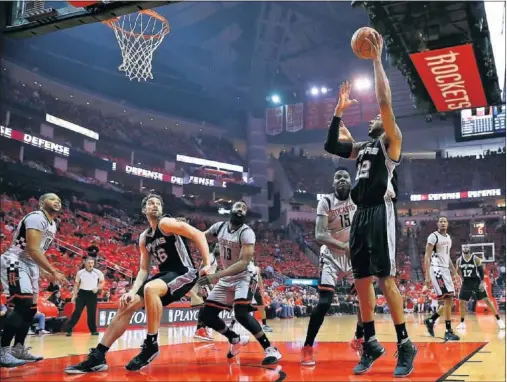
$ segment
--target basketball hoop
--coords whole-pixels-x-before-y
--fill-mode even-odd
[[[170,30],[169,24],[164,17],[152,10],[143,10],[133,14],[129,14],[102,22],[110,27],[114,32],[122,54],[122,64],[117,68],[125,73],[130,80],[137,79],[139,83],[142,80],[153,79],[152,68],[152,61],[154,52],[162,42]]]

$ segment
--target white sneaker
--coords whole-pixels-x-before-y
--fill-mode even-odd
[[[232,358],[236,356],[240,351],[241,347],[242,347],[246,346],[249,342],[249,336],[243,335],[241,335],[239,340],[238,342],[234,344],[230,344],[230,348],[228,354],[227,353],[227,358]]]
[[[35,332],[34,332],[30,329],[27,334],[30,335],[35,335]]]
[[[0,367],[4,367],[9,368],[16,367],[24,365],[26,361],[18,359],[12,355],[12,351],[11,347],[0,347]]]
[[[42,330],[38,333],[41,334],[50,334],[52,333],[46,330]]]
[[[27,362],[36,362],[41,360],[44,358],[41,356],[35,356],[28,351],[32,348],[30,347],[26,347],[20,344],[16,344],[12,349],[12,354],[15,358],[26,361]]]
[[[458,330],[464,331],[466,330],[466,326],[465,322],[461,322],[456,328]]]
[[[499,319],[501,320],[497,320],[497,324],[498,324],[500,330],[504,330],[506,329],[505,322],[504,324],[503,320]]]
[[[263,365],[269,365],[277,363],[282,357],[281,353],[279,352],[277,348],[276,348],[272,346],[266,349],[265,350],[265,357],[262,362]]]

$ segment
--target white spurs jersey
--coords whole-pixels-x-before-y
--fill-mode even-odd
[[[217,239],[219,245],[220,255],[220,262],[223,270],[224,269],[239,261],[242,245],[255,245],[256,239],[255,234],[251,228],[248,225],[244,224],[236,230],[232,230],[229,222],[217,222],[210,227],[207,232],[215,236]],[[239,273],[241,274],[224,277],[227,280],[233,280],[238,277],[242,277],[245,272],[250,272],[253,276],[256,272],[253,260],[249,265],[246,271]]]
[[[450,252],[452,244],[452,240],[449,234],[442,234],[437,231],[435,231],[428,236],[427,243],[433,245],[433,252],[431,256],[431,266],[449,268],[450,264]]]
[[[348,243],[350,235],[350,227],[357,207],[353,202],[350,195],[346,200],[339,200],[334,193],[323,196],[319,202],[317,208],[317,215],[328,216],[328,233],[334,238],[339,241]],[[329,249],[326,245],[321,245],[321,260],[330,262],[342,271],[347,272],[351,270],[350,260],[348,256],[344,256],[344,251],[338,251]]]
[[[2,256],[6,256],[13,260],[18,260],[30,264],[36,264],[26,250],[27,242],[27,230],[34,229],[42,232],[42,236],[40,244],[40,250],[44,253],[47,251],[54,239],[57,231],[56,223],[49,220],[43,211],[36,211],[26,215],[19,223],[14,233],[11,245]]]

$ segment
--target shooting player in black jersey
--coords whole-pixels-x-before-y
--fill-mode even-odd
[[[372,50],[376,53],[374,59],[375,89],[380,108],[380,115],[369,123],[368,134],[372,140],[365,142],[355,142],[341,120],[344,110],[357,101],[349,99],[351,88],[350,82],[342,83],[338,102],[325,145],[326,152],[357,161],[357,169],[354,186],[351,193],[352,199],[358,208],[351,225],[350,242],[350,255],[364,328],[364,340],[362,357],[359,363],[353,370],[355,374],[363,374],[371,368],[375,360],[385,353],[383,346],[376,340],[374,322],[375,295],[372,283],[374,276],[378,277],[380,286],[387,301],[395,327],[398,341],[398,359],[394,373],[394,377],[407,377],[413,370],[417,348],[408,337],[403,308],[403,300],[396,285],[394,277],[396,273],[396,231],[397,213],[396,208],[397,184],[396,167],[401,159],[402,135],[396,122],[392,107],[391,93],[381,60],[383,41],[381,36],[376,32],[371,34],[368,40]]]
[[[467,245],[462,248],[462,255],[457,259],[456,266],[458,273],[462,279],[462,284],[459,296],[461,322],[457,329],[462,330],[466,330],[465,319],[467,311],[467,304],[473,293],[477,301],[482,300],[486,303],[491,313],[495,315],[500,330],[505,330],[505,323],[501,320],[497,310],[488,296],[486,286],[484,282],[484,270],[481,258],[470,252],[470,247]]]
[[[106,353],[114,343],[125,331],[133,314],[144,306],[146,310],[148,335],[142,347],[141,352],[126,365],[127,369],[133,371],[138,370],[147,365],[159,354],[157,339],[160,322],[164,306],[179,300],[192,289],[198,279],[198,273],[193,263],[188,249],[182,237],[188,238],[194,242],[202,257],[203,265],[201,272],[206,273],[209,268],[209,249],[204,233],[186,223],[162,214],[163,200],[159,195],[151,194],[142,199],[142,211],[146,216],[150,226],[140,235],[139,246],[141,254],[140,263],[140,269],[131,290],[123,295],[120,300],[120,309],[109,326],[98,346],[90,351],[87,359],[77,365],[66,367],[65,372],[69,374],[80,374],[99,371],[106,371],[108,368],[105,357]],[[159,273],[148,279],[151,260],[158,265]]]

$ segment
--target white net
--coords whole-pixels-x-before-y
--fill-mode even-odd
[[[104,22],[114,30],[122,56],[122,64],[117,68],[121,71],[131,80],[135,79],[139,82],[142,80],[153,79],[152,68],[152,64],[153,54],[169,32],[169,25],[166,20],[155,12],[150,10],[134,13]]]

